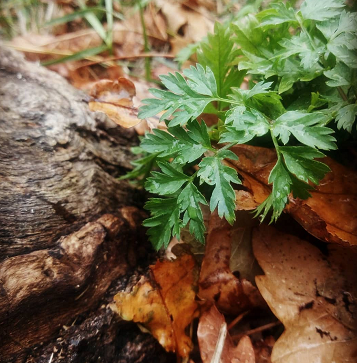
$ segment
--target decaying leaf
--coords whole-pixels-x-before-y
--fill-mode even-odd
[[[250,309],[257,306],[264,306],[264,302],[256,288],[252,283],[244,278],[238,279],[232,272],[230,268],[230,261],[232,245],[231,238],[232,227],[224,220],[222,220],[214,213],[210,220],[208,234],[206,241],[206,249],[204,258],[202,264],[199,281],[199,297],[216,304],[221,311],[233,315],[237,315],[243,311]]]
[[[217,309],[214,304],[210,309],[204,312],[200,318],[197,333],[201,356],[203,363],[211,363],[214,354],[218,348],[217,341],[219,345],[219,335],[221,326],[226,324],[224,317]],[[227,334],[223,342],[223,348],[220,355],[219,363],[255,363],[255,353],[250,338],[247,336],[243,336],[240,340],[238,346],[235,346],[229,334]]]
[[[93,99],[89,103],[89,107],[91,111],[99,111],[104,113],[113,121],[122,127],[129,128],[134,126],[141,122],[141,120],[137,118],[137,110],[133,107],[133,103],[132,99],[135,95],[135,85],[129,80],[123,77],[119,77],[117,81],[105,80],[99,81],[93,85],[90,94]]]
[[[155,0],[155,4],[160,9],[166,20],[168,31],[169,33],[174,35],[173,39],[171,39],[172,53],[175,54],[181,49],[191,43],[199,41],[210,32],[213,32],[214,23],[214,19],[212,19],[212,15],[205,8],[192,6],[197,1],[191,2],[191,7],[188,7],[183,1],[171,0]]]
[[[192,256],[188,255],[184,255],[173,261],[159,261],[154,265],[150,267],[152,279],[142,278],[131,293],[123,292],[118,293],[114,298],[117,311],[124,320],[131,320],[135,322],[143,324],[167,351],[177,352],[180,357],[187,357],[192,349],[192,344],[191,340],[185,333],[185,329],[191,322],[195,315],[197,309],[197,305],[195,301],[195,294],[196,275],[195,262]]]
[[[339,164],[330,158],[326,157],[322,161],[329,166],[331,170],[320,183],[315,190],[311,192],[312,197],[306,200],[301,200],[290,195],[288,204],[286,210],[310,233],[316,237],[324,241],[353,245],[357,245],[357,173]],[[229,161],[230,165],[236,168],[243,178],[243,184],[251,193],[253,198],[256,203],[261,203],[267,198],[271,191],[268,181],[269,174],[276,162],[276,155],[274,151],[269,149],[247,145],[237,145],[231,149],[240,159],[236,161]]]
[[[272,363],[298,363],[302,362],[317,363],[341,363],[357,361],[357,319],[356,315],[357,301],[357,271],[356,267],[357,251],[356,247],[348,247],[333,245],[327,258],[315,247],[307,242],[291,235],[284,234],[271,227],[261,226],[253,235],[253,244],[254,254],[266,275],[256,277],[257,286],[273,312],[285,326],[285,331],[273,347],[272,358]]]
[[[259,225],[258,219],[254,219],[251,213],[244,211],[238,211],[236,214],[236,221],[232,227],[231,225],[231,252],[229,264],[230,270],[235,274],[239,274],[239,279],[245,279],[254,284],[256,275],[261,275],[262,271],[254,256],[252,246],[252,233],[253,227]]]
[[[256,209],[259,205],[255,200],[252,194],[246,191],[242,190],[237,190],[239,191],[235,191],[236,210],[252,210]]]
[[[357,245],[357,173],[343,166],[330,158],[324,158],[323,162],[329,166],[332,172],[327,174],[316,189],[316,191],[311,192],[312,197],[305,201],[296,200],[292,200],[287,209],[290,214],[309,232],[317,237],[328,241],[353,245]],[[323,237],[319,237],[318,233]]]
[[[254,363],[271,363],[271,355],[272,349],[275,343],[275,340],[273,336],[267,336],[264,340],[262,339],[255,342],[254,343],[254,349],[256,362]]]

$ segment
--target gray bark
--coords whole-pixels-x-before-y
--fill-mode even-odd
[[[130,147],[137,144],[136,132],[118,127],[101,114],[93,114],[88,109],[84,94],[76,90],[58,75],[36,64],[27,62],[21,56],[0,44],[0,259],[0,362],[48,362],[51,356],[52,362],[95,362],[104,346],[111,346],[114,353],[101,361],[108,362],[120,361],[119,356],[127,362],[134,361],[117,348],[117,328],[122,324],[107,307],[116,291],[114,287],[108,292],[109,285],[123,286],[119,281],[127,276],[147,254],[145,233],[140,226],[144,214],[137,207],[142,205],[144,195],[125,181],[118,181],[117,177],[130,169]],[[91,346],[91,355],[81,348],[81,342]],[[65,324],[73,325],[67,331],[62,330]],[[57,338],[62,333],[60,346]]]

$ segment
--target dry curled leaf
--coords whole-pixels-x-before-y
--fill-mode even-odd
[[[135,95],[135,85],[129,80],[123,77],[119,77],[116,81],[106,80],[101,80],[94,84],[90,92],[92,99],[89,103],[89,107],[91,111],[99,111],[104,113],[113,121],[122,127],[129,128],[134,126],[141,122],[141,120],[137,118],[137,110],[133,107],[133,103],[132,99]]]
[[[214,213],[210,219],[205,254],[202,264],[199,281],[199,297],[216,304],[221,311],[229,314],[236,315],[255,306],[264,306],[264,302],[256,288],[252,283],[244,278],[238,279],[232,272],[230,266],[230,262],[232,246],[232,227],[224,220],[222,220]]]
[[[200,318],[197,333],[201,356],[203,363],[210,363],[214,354],[219,348],[219,344],[223,344],[219,362],[222,363],[255,363],[255,353],[250,338],[247,336],[243,336],[240,340],[238,346],[235,346],[229,334],[228,334],[222,342],[219,341],[220,329],[222,325],[226,324],[224,317],[217,309],[214,304],[210,309],[204,312]]]
[[[355,247],[347,247],[332,245],[328,259],[313,245],[294,236],[282,233],[271,227],[261,226],[253,235],[253,244],[254,254],[266,275],[256,277],[257,286],[273,312],[285,326],[285,331],[274,345],[271,358],[273,363],[299,363],[303,362],[316,363],[341,363],[357,361],[357,319],[356,315],[357,301],[357,270],[355,266],[357,258],[357,251]]]
[[[336,162],[330,158],[327,157],[321,160],[330,167],[331,171],[325,177],[311,194],[312,197],[306,200],[301,200],[290,195],[288,204],[285,210],[289,213],[310,233],[316,237],[324,241],[353,245],[357,245],[357,173]],[[249,191],[252,195],[253,201],[260,204],[268,197],[271,192],[271,187],[268,183],[268,178],[269,174],[276,162],[276,156],[275,151],[269,149],[247,145],[237,145],[231,149],[240,159],[236,161],[229,161],[229,164],[234,167],[243,176],[243,184]],[[237,204],[241,201],[240,197],[237,201]]]
[[[192,349],[192,344],[191,340],[185,333],[185,329],[191,322],[195,315],[197,309],[197,305],[195,301],[195,293],[196,275],[195,262],[192,256],[188,255],[184,255],[173,261],[159,261],[154,265],[150,267],[152,279],[142,278],[131,293],[123,292],[118,293],[114,298],[116,305],[116,309],[120,316],[125,320],[131,320],[135,322],[143,324],[167,351],[175,352],[182,357],[187,357]]]

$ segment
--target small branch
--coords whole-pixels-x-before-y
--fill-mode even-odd
[[[247,315],[250,311],[247,311],[237,316],[228,326],[228,330],[230,330],[237,324],[241,321],[243,317]]]
[[[283,324],[279,321],[275,321],[277,322],[270,323],[254,329],[250,330],[246,332],[242,333],[232,336],[232,339],[236,341],[238,341],[245,335],[249,335],[247,336],[254,334],[271,328]]]
[[[164,58],[171,59],[175,58],[175,56],[171,54],[163,53],[142,53],[138,54],[134,54],[122,56],[111,57],[97,61],[89,62],[80,66],[76,68],[76,70],[85,67],[101,63],[104,63],[119,60],[137,59],[140,58],[156,58],[154,57],[161,58],[159,57]]]
[[[337,89],[339,93],[339,94],[344,101],[348,101],[348,97],[347,96],[343,90],[342,87],[337,87]]]

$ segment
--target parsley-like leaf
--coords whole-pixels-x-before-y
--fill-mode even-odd
[[[162,246],[167,247],[172,235],[180,239],[180,230],[182,226],[182,222],[180,218],[180,211],[178,205],[177,198],[152,198],[146,203],[145,208],[151,212],[151,218],[146,219],[143,223],[144,226],[149,227],[148,234],[152,243],[156,250],[160,249]]]
[[[272,25],[276,25],[286,23],[298,23],[295,14],[295,10],[288,4],[282,2],[278,2],[280,3],[275,3],[271,4],[271,8],[264,10],[257,15],[258,19],[260,19],[260,27]]]
[[[289,200],[290,193],[296,198],[305,199],[330,169],[320,160],[324,155],[320,150],[332,150],[337,148],[332,128],[326,126],[332,121],[337,122],[337,128],[354,131],[357,109],[356,103],[357,35],[357,14],[346,7],[344,0],[305,0],[298,11],[286,2],[271,3],[269,8],[256,15],[245,13],[234,22],[227,25],[216,24],[214,33],[191,48],[186,57],[196,51],[199,64],[183,72],[161,76],[165,90],[152,89],[155,99],[145,100],[139,116],[144,118],[159,114],[168,126],[167,132],[159,130],[146,134],[141,144],[145,157],[137,161],[131,175],[147,175],[151,166],[156,165],[162,170],[153,172],[146,182],[146,188],[151,192],[167,197],[167,199],[154,198],[147,203],[152,216],[144,223],[150,228],[148,233],[156,248],[168,244],[171,236],[179,237],[180,228],[189,224],[189,230],[201,242],[204,238],[204,227],[201,206],[207,202],[199,190],[203,183],[210,185],[212,191],[209,202],[211,211],[218,209],[218,214],[232,223],[234,219],[235,195],[232,183],[240,183],[236,171],[228,166],[223,159],[236,158],[228,149],[232,144],[252,142],[273,143],[278,159],[267,180],[272,187],[272,193],[257,209],[264,219],[271,210],[273,222],[279,217]],[[208,130],[201,113],[214,115],[220,121]],[[254,75],[248,84],[249,90],[238,89],[244,73]],[[210,137],[218,143],[212,147]],[[221,143],[229,143],[220,150]],[[186,171],[192,171],[193,175],[186,175]]]
[[[149,174],[153,167],[157,158],[158,154],[159,153],[154,153],[146,155],[145,156],[139,159],[132,161],[131,163],[134,167],[134,169],[126,174],[120,177],[119,180],[128,179],[135,179],[142,176],[145,178]]]
[[[189,229],[190,233],[196,237],[201,243],[204,243],[204,237],[205,227],[201,208],[200,204],[207,205],[207,202],[203,195],[199,192],[196,186],[192,183],[188,183],[186,187],[182,191],[178,197],[178,202],[180,205],[180,209],[183,213],[183,227],[189,222]]]
[[[233,38],[231,36],[231,31],[229,27],[216,22],[214,30],[214,34],[209,34],[206,40],[202,41],[197,54],[199,63],[204,66],[208,66],[212,71],[215,77],[217,85],[217,92],[220,97],[226,97],[230,91],[230,88],[239,86],[243,80],[245,72],[238,70],[237,66],[233,66],[232,64],[237,55]]]
[[[218,151],[215,156],[205,157],[199,165],[198,175],[201,181],[214,186],[210,202],[210,207],[211,211],[215,210],[218,206],[218,215],[225,218],[231,225],[235,219],[234,209],[235,211],[235,194],[233,188],[230,183],[241,184],[236,171],[232,168],[225,165],[222,162],[224,158],[237,159],[236,155],[230,151],[226,150]]]
[[[167,247],[172,236],[180,239],[180,229],[189,223],[189,231],[202,243],[204,243],[204,237],[205,227],[201,208],[200,204],[207,205],[207,202],[204,197],[190,180],[177,197],[178,198],[152,198],[146,203],[145,208],[149,210],[152,217],[144,221],[144,226],[149,227],[148,234],[151,241],[157,250],[163,246]],[[170,177],[176,175],[168,163],[158,163],[164,172],[162,175],[167,176],[171,179],[169,182],[174,182]],[[184,180],[183,173],[181,176],[184,184],[188,179]],[[183,217],[181,220],[181,214]]]
[[[315,149],[310,147],[298,146],[288,146],[282,147],[282,146],[278,148],[284,158],[285,164],[290,173],[294,174],[297,178],[307,183],[310,181],[314,183],[314,184],[318,184],[320,181],[330,169],[327,165],[321,162],[314,160],[316,158],[321,158],[325,156],[324,154]]]
[[[354,123],[355,123],[357,115],[357,104],[350,104],[341,108],[337,113],[336,119],[337,123],[337,127],[340,129],[342,128],[350,132],[352,132],[352,128]]]
[[[300,55],[302,68],[310,70],[312,69],[316,71],[316,78],[322,70],[322,68],[319,64],[319,59],[322,52],[323,54],[325,47],[317,38],[313,39],[314,45],[309,37],[304,33],[299,33],[301,34],[291,37],[293,38],[281,40],[280,45],[284,48],[274,56],[284,59],[296,54]]]
[[[332,69],[324,72],[324,75],[330,79],[326,83],[327,85],[331,87],[335,87],[350,86],[352,82],[352,70],[346,65],[344,63],[338,62],[336,66]]]
[[[290,194],[292,181],[289,173],[281,159],[280,158],[272,170],[269,176],[268,182],[273,184],[272,192],[269,196],[256,210],[256,215],[262,214],[261,220],[264,220],[270,210],[273,209],[273,213],[271,218],[271,222],[276,221],[284,209],[287,202],[289,194]]]
[[[322,1],[310,0],[305,0],[302,4],[300,9],[304,19],[307,19],[319,21],[329,20],[329,19],[333,18],[341,12],[341,10],[345,5],[345,0],[326,0]]]
[[[149,192],[161,195],[169,195],[174,193],[178,191],[182,186],[186,182],[191,178],[186,175],[175,169],[172,165],[167,162],[156,162],[162,171],[162,173],[153,171],[151,174],[152,176],[148,178],[145,184],[145,187]]]
[[[229,113],[226,119],[226,123],[230,125],[226,127],[226,131],[222,135],[220,141],[222,143],[227,142],[232,143],[245,143],[251,140],[255,137],[265,135],[269,130],[270,125],[267,119],[258,111],[253,108],[251,112],[246,110],[242,115],[240,112],[239,105],[238,108],[233,108]]]
[[[332,136],[333,130],[324,126],[319,125],[325,120],[326,116],[321,113],[304,113],[297,111],[288,111],[276,120],[273,126],[273,133],[275,137],[279,137],[284,144],[288,143],[291,134],[301,143],[314,148],[319,148],[325,150],[336,149],[335,138]]]
[[[175,161],[181,164],[185,164],[193,161],[201,157],[204,152],[212,148],[210,141],[206,124],[204,122],[198,123],[196,119],[187,123],[187,131],[181,127],[173,127],[168,129],[168,132],[156,129],[153,130],[153,134],[148,134],[147,133],[140,146],[147,152],[152,153],[157,153],[162,157],[176,157]]]
[[[169,126],[184,125],[189,121],[198,117],[209,103],[217,98],[217,86],[214,75],[209,67],[204,68],[199,64],[195,67],[192,66],[184,71],[184,75],[187,77],[187,81],[180,73],[165,75],[160,77],[163,84],[167,87],[168,91],[155,89],[150,89],[150,92],[157,98],[142,100],[145,105],[140,108],[138,117],[144,119],[155,115],[165,110],[165,112],[160,119],[165,120],[172,118],[169,122]]]

